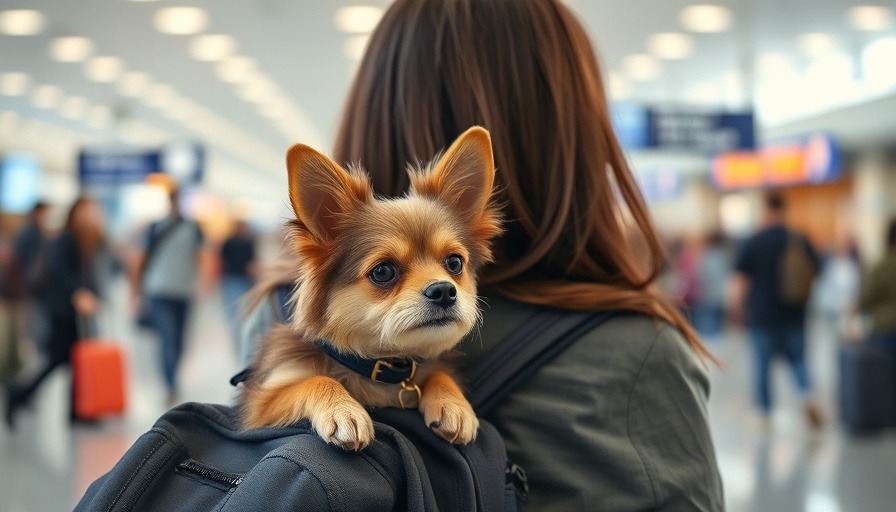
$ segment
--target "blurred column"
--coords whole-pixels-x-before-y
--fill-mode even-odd
[[[896,168],[889,162],[883,150],[869,150],[858,155],[854,169],[853,203],[855,208],[854,231],[865,264],[877,262],[885,253],[885,231],[890,218],[896,216]]]

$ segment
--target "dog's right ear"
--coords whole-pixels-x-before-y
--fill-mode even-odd
[[[289,192],[291,203],[296,217],[318,241],[333,240],[340,231],[344,216],[357,208],[360,204],[372,202],[372,191],[368,178],[359,172],[348,172],[328,157],[308,146],[301,144],[295,144],[287,151],[287,161]]]

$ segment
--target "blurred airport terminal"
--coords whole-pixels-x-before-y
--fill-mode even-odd
[[[10,391],[0,401],[16,400],[11,424],[0,424],[0,511],[35,512],[71,509],[92,481],[110,469],[129,446],[170,406],[181,401],[230,402],[235,394],[227,380],[242,367],[235,337],[238,298],[283,249],[281,226],[289,214],[283,154],[293,142],[331,149],[345,96],[368,37],[389,4],[388,0],[271,0],[206,2],[194,0],[3,0],[0,11],[0,382],[19,391],[55,358],[45,347],[47,315],[32,298],[58,284],[40,279],[56,238],[91,225],[103,231],[105,264],[91,277],[101,293],[77,298],[77,310],[94,314],[80,335],[109,339],[124,349],[127,389],[125,412],[98,421],[81,421],[69,407],[69,368],[49,373],[27,400]],[[730,512],[882,512],[896,508],[896,425],[864,429],[843,422],[842,350],[866,341],[874,327],[858,302],[868,273],[894,249],[887,241],[888,224],[896,217],[896,0],[720,0],[698,5],[689,0],[566,0],[596,44],[610,96],[614,122],[670,255],[662,286],[681,299],[708,347],[726,366],[711,369],[710,421]],[[772,366],[773,409],[764,419],[754,399],[754,356],[745,329],[729,307],[731,277],[744,241],[759,230],[769,190],[786,204],[786,224],[807,237],[821,261],[808,306],[806,356],[816,417],[806,421],[804,399],[784,362]],[[198,257],[196,299],[187,310],[183,359],[174,377],[161,369],[159,339],[137,322],[143,300],[132,290],[141,280],[162,279],[138,268],[139,255],[151,249],[146,231],[170,212],[169,192],[177,186],[176,205],[199,233],[182,236],[186,258]],[[68,215],[80,195],[92,197],[99,209]],[[896,382],[874,396],[896,403]],[[896,290],[896,280],[876,284]]]

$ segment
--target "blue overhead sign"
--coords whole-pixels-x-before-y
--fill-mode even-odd
[[[84,149],[80,151],[78,158],[79,177],[83,185],[118,185],[143,182],[151,173],[163,173],[171,175],[180,184],[201,182],[204,166],[204,152],[202,147],[197,145],[180,145],[144,151],[132,150],[128,151],[101,149]]]
[[[682,151],[709,154],[716,154],[727,151],[755,149],[756,143],[753,112],[738,113],[695,111],[653,108],[627,103],[613,105],[614,128],[626,149],[648,149]]]
[[[78,159],[79,175],[81,183],[85,185],[116,185],[143,182],[150,173],[161,172],[160,155],[159,151],[119,153],[108,151],[101,151],[81,150]]]
[[[648,145],[656,148],[682,150],[690,150],[707,153],[719,153],[725,151],[755,149],[754,117],[752,113],[707,113],[672,110],[668,111],[651,109],[648,113],[649,138]]]

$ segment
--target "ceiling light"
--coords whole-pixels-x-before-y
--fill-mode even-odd
[[[0,113],[0,133],[9,134],[14,132],[21,118],[16,112],[10,111],[4,111]]]
[[[180,120],[186,119],[190,117],[195,113],[197,106],[192,100],[180,97],[182,98],[173,98],[169,106],[165,109],[164,114],[171,119]]]
[[[255,63],[251,58],[243,56],[232,56],[218,63],[216,67],[216,73],[219,79],[226,82],[233,83],[243,83],[255,69]]]
[[[799,37],[798,46],[803,53],[811,57],[818,57],[823,56],[832,52],[836,49],[836,43],[834,38],[830,34],[822,33],[807,33]]]
[[[49,47],[49,55],[55,60],[62,62],[81,62],[89,58],[94,49],[94,45],[90,39],[83,37],[59,37],[52,40]]]
[[[348,6],[338,9],[334,16],[334,23],[341,31],[352,33],[367,33],[372,31],[379,22],[384,12],[382,8],[371,6]]]
[[[97,105],[90,108],[86,117],[86,121],[89,126],[99,129],[104,128],[111,120],[112,116],[112,112],[109,107]]]
[[[189,35],[201,32],[205,29],[208,23],[208,15],[206,11],[200,8],[192,7],[170,7],[161,9],[157,11],[154,19],[154,26],[158,31],[166,34],[181,35]]]
[[[256,73],[251,75],[244,83],[238,86],[237,92],[240,97],[247,102],[256,103],[262,102],[276,93],[276,88],[272,82],[261,74]]]
[[[0,11],[0,33],[16,36],[25,36],[38,34],[44,29],[45,21],[43,14],[38,11],[20,9],[22,10],[12,10]]]
[[[60,108],[60,114],[67,119],[78,119],[82,117],[87,109],[88,105],[86,98],[77,96],[71,96],[62,101]]]
[[[659,58],[672,60],[683,59],[689,56],[693,52],[694,46],[693,38],[688,35],[680,33],[659,33],[649,37],[647,45],[649,51],[655,56]]]
[[[864,78],[873,88],[883,90],[896,85],[896,66],[893,66],[893,56],[896,55],[896,37],[887,37],[875,41],[866,46],[862,53],[862,70]]]
[[[98,82],[112,82],[116,81],[123,71],[124,66],[122,60],[116,57],[106,56],[98,56],[92,58],[86,63],[85,70],[86,75],[90,80]]]
[[[730,10],[725,7],[713,5],[694,5],[688,7],[681,11],[679,18],[681,24],[687,31],[707,33],[723,32],[729,28],[732,22],[732,15]]]
[[[634,54],[626,57],[623,62],[623,66],[630,79],[637,81],[651,81],[658,78],[661,70],[660,64],[654,57],[644,54]]]
[[[136,97],[142,95],[148,88],[150,81],[149,75],[145,73],[136,71],[130,71],[123,74],[118,81],[118,89],[120,94],[127,97]]]
[[[366,35],[351,36],[344,42],[343,47],[344,54],[351,59],[355,60],[359,60],[363,57],[369,38],[370,37]]]
[[[856,6],[851,8],[847,12],[847,18],[850,24],[854,29],[864,31],[877,31],[884,30],[891,27],[892,23],[892,14],[889,8],[878,6]]]
[[[41,85],[34,88],[31,99],[33,105],[39,108],[45,108],[47,109],[55,107],[59,101],[62,95],[62,91],[59,87],[52,85]]]
[[[28,74],[21,72],[10,72],[6,73],[0,74],[0,94],[8,96],[18,96],[24,94],[30,84],[30,77]]]
[[[631,87],[629,81],[624,76],[617,72],[611,72],[609,76],[609,93],[612,99],[618,101],[626,99],[631,96]]]
[[[779,78],[783,76],[789,76],[795,73],[790,59],[786,55],[778,53],[766,53],[759,56],[757,63],[757,68],[760,75],[764,78]]]
[[[688,102],[701,105],[717,105],[722,102],[722,95],[718,86],[712,82],[701,82],[689,88],[685,95]]]
[[[201,61],[220,61],[232,55],[236,48],[236,42],[232,37],[221,34],[208,34],[194,37],[191,41],[189,49],[190,55],[194,58]]]
[[[840,53],[835,53],[824,56],[814,60],[807,69],[806,76],[809,80],[828,86],[832,83],[836,82],[840,83],[851,80],[854,76],[855,72],[855,68],[852,59],[847,55]]]
[[[284,118],[288,116],[288,112],[284,109],[280,108],[276,104],[272,103],[264,104],[259,106],[259,113],[263,116],[270,119],[280,119]]]
[[[175,97],[176,93],[173,87],[165,84],[154,84],[150,86],[145,98],[146,103],[150,106],[157,108],[163,108],[169,105]]]

